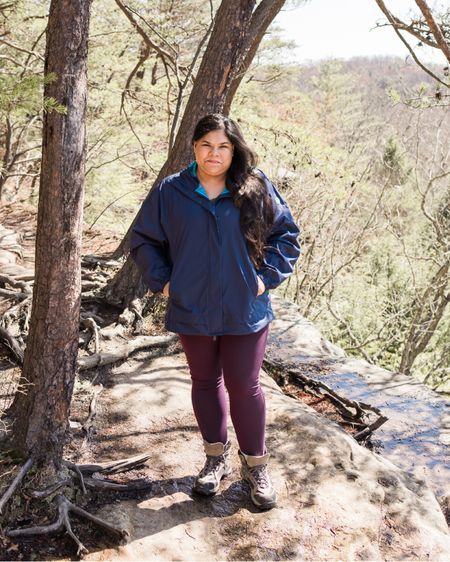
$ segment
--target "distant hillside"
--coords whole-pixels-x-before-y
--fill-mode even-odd
[[[356,57],[349,59],[331,59],[339,65],[343,74],[351,74],[358,78],[362,89],[366,91],[368,95],[381,98],[386,91],[392,87],[398,90],[400,94],[405,95],[410,94],[422,82],[433,85],[434,80],[410,59],[406,60],[398,57]],[[323,63],[297,66],[299,70],[298,85],[302,91],[308,92],[311,90],[312,78],[318,75]],[[441,70],[438,64],[430,68],[437,73]]]

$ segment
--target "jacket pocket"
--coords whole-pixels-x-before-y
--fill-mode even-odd
[[[172,273],[169,288],[169,300],[175,305],[177,310],[183,310],[189,314],[204,314],[206,311],[206,288],[204,280],[205,276],[200,271],[185,269],[181,269],[175,268]]]

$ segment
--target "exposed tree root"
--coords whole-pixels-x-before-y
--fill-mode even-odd
[[[82,267],[82,278],[87,281],[98,282],[96,283],[102,284],[108,281],[110,276],[110,272],[106,272],[101,270],[92,271]]]
[[[87,347],[92,339],[94,339],[94,350],[97,355],[100,351],[100,329],[95,320],[91,317],[87,317],[82,320],[81,324],[88,329],[91,333],[91,338],[87,341],[86,346]]]
[[[119,261],[111,258],[107,256],[99,255],[84,255],[82,258],[82,266],[91,268],[100,266],[106,268],[120,268],[123,264]]]
[[[85,495],[87,492],[87,488],[94,489],[124,491],[136,491],[148,489],[151,485],[148,481],[136,480],[125,484],[121,484],[102,478],[102,479],[91,477],[95,473],[100,474],[101,476],[121,473],[126,472],[143,465],[150,457],[150,455],[139,455],[134,457],[106,463],[82,465],[78,465],[69,461],[64,461],[64,463],[71,471],[75,472],[80,483],[81,489]],[[60,480],[40,490],[26,490],[26,496],[37,499],[42,499],[53,494],[59,489],[66,486],[75,486],[74,480],[70,477]]]
[[[134,313],[134,335],[141,334],[144,328],[143,308],[142,299],[134,299],[130,304],[129,308],[132,313]]]
[[[143,480],[137,480],[123,484],[105,479],[94,478],[90,476],[83,476],[77,465],[72,465],[68,464],[68,468],[74,470],[79,476],[84,496],[87,494],[87,488],[95,490],[106,490],[127,492],[136,491],[147,490],[152,487],[150,482]],[[69,477],[58,481],[40,490],[27,490],[23,493],[26,497],[36,499],[43,499],[54,494],[59,488],[70,486],[76,486],[73,478]]]
[[[82,429],[85,434],[85,437],[82,444],[80,448],[84,449],[87,445],[95,431],[94,424],[97,412],[97,404],[99,396],[103,390],[103,385],[98,385],[94,391],[89,407],[89,412],[88,416],[86,420],[82,425]]]
[[[58,511],[58,515],[57,519],[53,524],[45,526],[38,526],[21,529],[7,530],[6,535],[10,537],[40,535],[49,534],[64,528],[77,545],[77,554],[80,555],[87,553],[88,551],[72,531],[69,515],[71,512],[92,522],[99,527],[117,536],[121,539],[125,538],[130,535],[127,530],[122,528],[117,527],[91,514],[85,510],[75,505],[62,495],[58,494],[55,498]]]
[[[85,291],[99,290],[100,289],[105,285],[105,282],[96,281],[84,280],[83,278],[82,283],[82,290]]]
[[[0,515],[3,511],[4,507],[8,501],[12,496],[23,479],[29,470],[30,470],[34,463],[34,459],[30,456],[21,468],[11,484],[3,495],[0,499]]]
[[[79,468],[76,464],[69,461],[65,461],[66,466],[71,470],[72,470],[77,474],[83,494],[86,494],[87,492],[85,484],[85,480],[83,475]]]
[[[29,293],[20,292],[2,288],[0,288],[0,296],[6,297],[8,299],[12,299],[20,302],[21,301],[29,297]]]
[[[174,336],[143,336],[137,337],[121,346],[117,346],[115,353],[106,352],[102,353],[98,353],[90,356],[82,357],[78,359],[78,367],[79,371],[85,370],[114,363],[120,360],[128,358],[130,354],[135,351],[152,347],[167,347],[172,343],[178,340],[176,335]]]
[[[26,300],[28,301],[23,301],[15,305],[14,305],[7,310],[4,315],[4,318],[13,318],[17,317],[20,312],[20,310],[23,306],[29,302],[31,302],[31,296]]]
[[[12,354],[14,358],[19,365],[23,365],[24,352],[21,346],[17,340],[7,329],[0,326],[0,340],[8,349]]]
[[[23,293],[32,294],[32,289],[30,283],[25,282],[24,280],[18,279],[18,277],[9,275],[0,272],[0,284],[7,284],[14,288],[19,288]]]
[[[282,386],[288,383],[294,383],[305,391],[317,397],[324,397],[330,401],[340,412],[345,419],[351,420],[352,425],[358,424],[362,429],[353,435],[354,439],[360,442],[370,437],[373,432],[386,422],[388,418],[384,416],[379,408],[369,404],[351,399],[339,394],[330,387],[321,381],[312,378],[300,372],[298,367],[287,368],[286,366],[272,360],[264,359],[264,368],[270,373],[274,375],[278,383]],[[378,416],[374,422],[369,419],[369,413],[374,413]]]
[[[115,325],[110,325],[102,328],[101,333],[103,340],[111,340],[117,338],[124,338],[126,333],[126,327],[122,324],[119,323]]]
[[[88,318],[92,318],[99,326],[103,324],[104,322],[103,318],[96,314],[91,310],[82,310],[80,313],[80,320],[84,320]]]
[[[77,465],[69,461],[64,461],[65,465],[76,474],[84,494],[88,489],[119,491],[135,491],[148,490],[152,483],[142,479],[123,484],[112,481],[104,478],[102,475],[122,473],[141,466],[149,459],[151,455],[140,455],[134,457],[105,463],[82,465]],[[127,530],[113,525],[77,506],[71,502],[59,492],[54,498],[57,508],[58,515],[56,520],[49,525],[15,529],[6,529],[5,534],[10,538],[22,536],[44,535],[61,530],[65,530],[77,545],[77,556],[88,552],[76,535],[72,531],[70,519],[70,512],[86,519],[101,528],[117,536],[121,539],[125,539],[129,534]],[[77,485],[72,477],[66,477],[40,490],[23,490],[24,496],[29,499],[43,499],[54,494],[60,488]],[[0,511],[14,493],[26,474],[33,465],[34,461],[31,456],[22,467],[12,483],[0,500]],[[93,473],[98,473],[99,477],[93,477]]]
[[[27,489],[24,491],[24,495],[28,498],[43,499],[55,493],[59,489],[63,487],[72,485],[73,481],[71,477],[69,477],[58,481],[44,488],[39,490],[35,490]]]
[[[81,334],[82,345],[87,347],[92,340],[94,344],[94,353],[90,358],[84,357],[79,359],[80,370],[93,368],[118,361],[125,358],[134,351],[155,345],[166,345],[163,337],[159,343],[156,339],[147,343],[142,339],[122,346],[117,354],[101,353],[101,340],[122,336],[126,327],[133,326],[135,334],[139,334],[143,329],[142,303],[138,300],[133,301],[127,309],[119,316],[117,325],[99,328],[104,324],[104,320],[92,310],[91,302],[104,306],[106,302],[102,294],[102,290],[111,275],[112,270],[121,266],[119,262],[108,257],[87,255],[83,257],[82,280],[82,306],[89,309],[80,312],[80,324],[89,330],[91,335]],[[17,275],[5,274],[0,274],[0,298],[5,297],[13,303],[4,313],[1,326],[5,331],[0,331],[0,337],[11,352],[18,365],[23,365],[23,352],[19,343],[21,338],[26,338],[31,307],[30,306],[34,275],[17,273]]]

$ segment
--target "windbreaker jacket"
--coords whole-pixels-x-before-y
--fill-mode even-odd
[[[181,171],[165,178],[149,192],[138,214],[130,239],[130,252],[141,272],[145,283],[152,292],[161,292],[166,283],[170,281],[164,328],[171,332],[198,335],[237,335],[257,332],[275,318],[271,305],[269,290],[277,287],[291,274],[300,253],[299,231],[285,200],[261,170],[255,169],[263,179],[274,205],[276,220],[266,243],[263,265],[256,270],[249,256],[245,239],[240,226],[240,210],[234,205],[230,192],[224,192],[213,202],[197,191],[198,179],[192,175],[192,164]],[[258,296],[258,276],[264,281],[266,291]]]

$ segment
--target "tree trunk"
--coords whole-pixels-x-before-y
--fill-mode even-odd
[[[236,92],[244,76],[251,64],[255,56],[261,42],[270,24],[281,9],[285,3],[285,0],[262,0],[253,14],[250,27],[246,37],[245,57],[227,94],[227,98],[225,102],[223,112],[228,114]]]
[[[87,95],[87,47],[90,5],[90,0],[52,0],[48,20],[45,65],[45,74],[56,72],[57,80],[45,86],[44,95],[55,99],[67,107],[66,115],[54,112],[44,114],[43,142],[36,243],[35,278],[30,326],[21,380],[22,392],[17,392],[11,410],[13,421],[13,439],[16,446],[56,471],[60,467],[74,381],[79,333],[79,321],[81,286],[81,239],[86,146],[85,139],[85,118]]]
[[[266,29],[286,0],[269,1],[263,0],[253,14],[255,1],[233,0],[227,1],[223,0],[217,12],[213,30],[190,96],[172,149],[154,184],[155,185],[163,178],[187,165],[192,156],[191,138],[195,125],[200,118],[208,113],[221,112],[227,114],[240,81],[251,63]],[[143,287],[140,281],[140,275],[133,260],[128,256],[124,266],[116,275],[108,286],[107,295],[108,301],[116,305],[120,303],[125,307],[134,299],[142,296]],[[127,253],[129,249],[129,236],[134,221],[129,230],[114,254],[115,259]]]
[[[407,375],[411,375],[411,370],[414,363],[417,358],[426,348],[434,334],[450,300],[450,295],[448,294],[450,261],[446,261],[440,268],[433,277],[428,286],[418,301],[418,309],[412,321],[408,335],[406,339],[399,367],[399,371]]]

